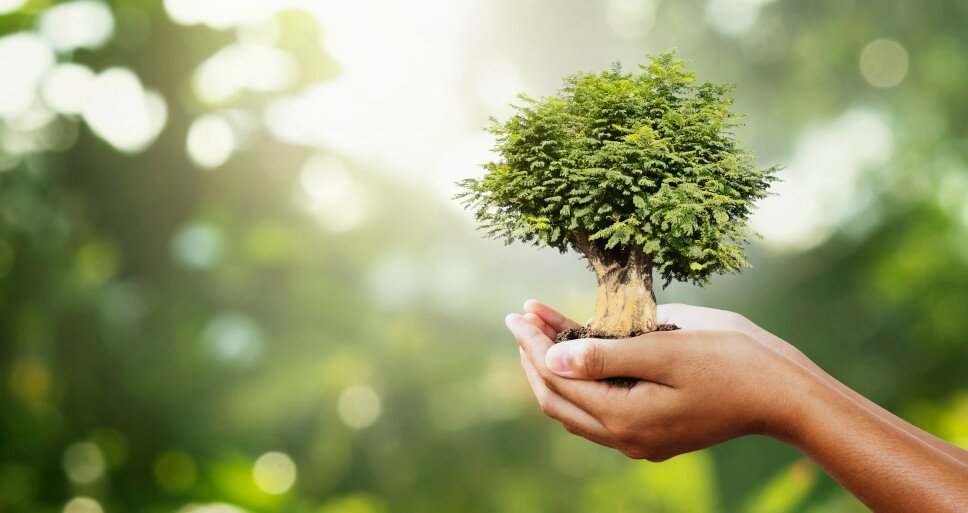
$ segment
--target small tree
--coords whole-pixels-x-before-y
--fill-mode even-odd
[[[617,62],[610,70],[597,74],[580,72],[565,78],[558,96],[538,99],[522,94],[513,116],[503,123],[493,119],[489,131],[497,137],[498,160],[484,165],[484,177],[459,181],[462,191],[458,196],[490,236],[509,243],[518,240],[582,253],[599,279],[594,316],[588,328],[596,336],[620,337],[653,331],[657,328],[653,270],[668,284],[673,280],[706,284],[710,276],[747,267],[743,246],[754,233],[746,226],[754,199],[764,198],[778,168],[756,169],[751,152],[740,147],[732,131],[742,116],[730,113],[732,85],[696,84],[694,75],[672,51],[655,55],[636,73],[626,73]]]

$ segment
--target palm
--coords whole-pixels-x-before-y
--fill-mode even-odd
[[[764,346],[804,366],[810,361],[795,347],[763,329],[740,314],[728,311],[682,304],[664,304],[658,306],[657,318],[660,324],[674,324],[685,330],[722,330],[739,332],[749,336]],[[544,331],[549,338],[554,339],[558,333],[566,329],[581,327],[578,323],[550,307],[534,300],[530,300],[525,304],[526,318]]]

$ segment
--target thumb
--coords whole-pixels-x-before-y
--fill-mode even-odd
[[[674,357],[675,342],[673,332],[660,332],[627,339],[579,339],[560,342],[549,348],[546,354],[546,364],[549,369],[563,377],[582,379],[598,379],[614,377],[633,377],[661,383]]]

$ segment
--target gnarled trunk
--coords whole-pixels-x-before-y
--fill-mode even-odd
[[[657,307],[653,287],[651,262],[638,252],[634,252],[625,266],[614,264],[603,268],[601,273],[596,269],[598,284],[594,317],[589,326],[590,329],[618,337],[655,331],[657,327]]]
[[[621,261],[612,253],[591,241],[585,232],[571,232],[571,237],[576,247],[585,255],[596,274],[598,281],[597,297],[594,317],[588,326],[590,330],[614,337],[621,337],[654,331],[658,328],[657,317],[657,307],[653,289],[651,256],[645,254],[638,248],[632,248],[627,259]]]

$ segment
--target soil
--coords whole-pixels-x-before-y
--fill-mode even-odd
[[[567,329],[559,333],[555,340],[555,343],[570,340],[585,338],[615,339],[636,337],[644,334],[647,332],[638,331],[623,335],[616,335],[603,332],[599,330],[593,330],[586,326],[576,329]],[[612,377],[598,380],[613,386],[630,389],[640,380],[638,378],[624,377]],[[676,324],[660,324],[655,331],[671,331],[681,329]]]

